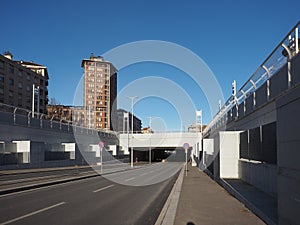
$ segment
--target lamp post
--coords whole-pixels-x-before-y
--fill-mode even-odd
[[[40,102],[39,97],[40,99],[39,92],[39,86],[35,87],[35,84],[33,84],[32,95],[32,118],[34,118],[35,104],[35,94],[37,94],[37,112],[39,116],[39,100]]]
[[[146,117],[149,118],[149,122],[150,136],[149,143],[150,141],[149,148],[149,164],[151,164],[151,160],[152,156],[151,151],[152,151],[151,146],[151,139],[152,135],[151,128],[151,123],[153,118],[160,118],[158,117],[153,117],[149,116],[151,117]]]
[[[133,167],[133,112],[134,100],[138,98],[138,96],[128,96],[129,99],[131,99],[131,128],[132,138],[131,143],[132,141],[131,152],[131,167]]]
[[[126,126],[127,140],[127,152],[129,152],[129,114],[128,112],[124,112],[123,121],[123,133],[125,133],[125,128]]]

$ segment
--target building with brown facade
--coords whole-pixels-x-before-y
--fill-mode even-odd
[[[90,128],[100,129],[107,130],[113,130],[114,125],[112,120],[115,116],[117,104],[116,100],[117,92],[117,71],[113,64],[107,61],[104,61],[103,57],[99,56],[95,57],[92,53],[89,59],[83,59],[81,65],[84,70],[84,110],[86,111],[85,116],[85,125]]]
[[[4,55],[0,55],[0,103],[26,109],[28,110],[32,110],[33,106],[32,102],[34,98],[34,106],[35,112],[46,113],[46,106],[48,103],[48,72],[46,67],[35,63],[34,62],[16,61],[13,60],[13,56],[10,52],[5,52]],[[33,93],[33,88],[36,90]]]
[[[73,107],[69,106],[59,105],[47,105],[47,114],[50,118],[54,117],[52,118],[68,121],[72,121],[72,115]]]

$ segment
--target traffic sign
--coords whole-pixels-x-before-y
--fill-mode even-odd
[[[183,147],[185,150],[189,149],[190,146],[189,143],[185,143],[184,142]]]
[[[99,146],[100,148],[104,148],[105,145],[103,141],[101,141],[100,143],[99,141]]]

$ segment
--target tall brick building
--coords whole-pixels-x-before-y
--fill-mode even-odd
[[[112,120],[115,116],[112,115],[116,113],[117,101],[116,103],[117,89],[117,71],[115,67],[110,62],[104,61],[103,57],[99,56],[95,57],[92,53],[89,59],[83,59],[81,65],[84,70],[84,110],[86,111],[85,116],[85,125],[91,128],[107,130],[111,130],[116,126],[112,124]]]

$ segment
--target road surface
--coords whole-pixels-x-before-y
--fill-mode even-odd
[[[118,173],[113,173],[110,175],[118,178],[123,177],[122,182],[127,182],[127,185],[114,182],[106,177],[101,176],[47,187],[16,193],[0,196],[1,213],[0,214],[0,224],[61,224],[103,224],[107,225],[114,224],[122,225],[131,224],[137,224],[141,225],[154,224],[177,177],[177,173],[165,181],[151,185],[142,186],[134,184],[142,184],[144,179],[147,184],[156,181],[166,170],[168,175],[180,166],[168,163],[153,165]],[[133,186],[127,186],[132,184]]]

